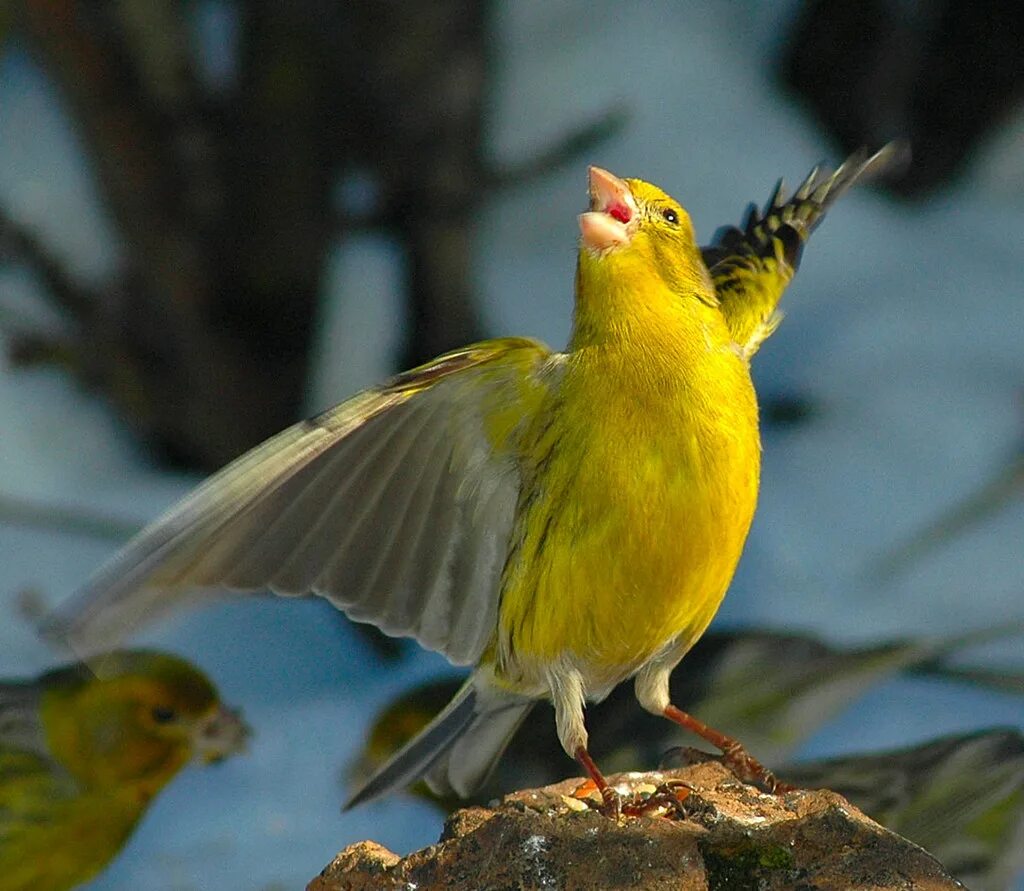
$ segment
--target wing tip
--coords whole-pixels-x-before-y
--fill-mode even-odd
[[[822,207],[821,216],[840,197],[854,185],[881,180],[891,179],[901,174],[908,166],[912,157],[909,139],[897,138],[887,142],[873,152],[866,147],[862,147],[851,153],[832,174],[819,184],[818,189],[827,186],[819,201]]]

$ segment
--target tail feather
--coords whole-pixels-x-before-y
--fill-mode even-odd
[[[344,811],[380,796],[394,789],[401,788],[414,782],[423,776],[431,767],[455,742],[473,720],[476,702],[476,692],[471,676],[444,709],[416,736],[391,757],[344,805]]]
[[[472,720],[454,740],[450,747],[439,756],[425,774],[426,781],[433,792],[439,795],[455,794],[463,798],[468,797],[486,781],[514,735],[534,704],[534,700],[516,698],[503,700],[476,712]]]
[[[534,701],[502,694],[492,695],[488,689],[482,697],[475,676],[471,676],[442,711],[416,736],[391,757],[345,804],[345,810],[424,778],[435,793],[468,796],[487,778],[532,705]]]

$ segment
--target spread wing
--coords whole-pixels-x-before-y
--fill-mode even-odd
[[[734,340],[748,357],[755,353],[763,340],[773,332],[781,320],[777,307],[784,291],[798,268],[803,246],[835,201],[857,182],[902,166],[910,156],[906,143],[892,142],[872,155],[863,150],[851,155],[835,172],[815,167],[791,197],[787,199],[783,180],[779,181],[763,212],[752,204],[741,227],[727,226],[717,231],[710,246],[702,248],[703,258],[710,272],[726,321]]]
[[[143,623],[217,589],[270,590],[282,595],[320,594],[355,619],[373,623],[391,635],[411,636],[460,665],[477,661],[496,626],[498,587],[520,483],[515,451],[517,425],[538,406],[559,366],[558,357],[533,340],[509,339],[483,342],[445,355],[281,433],[230,464],[127,544],[42,629],[49,638],[66,641],[80,655],[95,654]]]

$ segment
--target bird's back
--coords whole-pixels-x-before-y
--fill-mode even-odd
[[[124,790],[86,790],[66,773],[58,762],[37,752],[0,746],[0,891],[60,891],[78,886],[99,872],[119,850],[148,803],[148,798],[136,800]]]

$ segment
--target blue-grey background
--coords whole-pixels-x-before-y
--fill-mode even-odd
[[[1024,117],[1017,115],[983,144],[963,181],[917,206],[898,205],[865,188],[843,199],[813,241],[785,304],[787,320],[754,361],[761,395],[808,394],[821,408],[806,426],[765,435],[761,505],[741,568],[714,627],[755,625],[809,631],[839,642],[965,630],[1024,618],[1024,500],[1019,497],[884,585],[866,581],[871,561],[979,487],[1019,448],[1024,432]],[[764,201],[779,174],[793,182],[821,159],[838,160],[816,128],[764,75],[788,6],[762,3],[626,4],[577,1],[505,5],[498,14],[498,69],[489,140],[496,158],[521,158],[617,103],[630,112],[626,130],[576,165],[486,200],[476,235],[476,285],[492,333],[533,335],[560,347],[569,329],[577,214],[585,203],[585,162],[658,183],[684,202],[705,241],[720,224],[738,221],[747,201]],[[257,729],[250,754],[214,769],[185,771],[159,798],[118,861],[89,887],[97,889],[294,888],[302,886],[344,845],[368,836],[400,852],[435,841],[441,818],[425,804],[398,795],[343,815],[344,772],[377,708],[391,696],[447,666],[426,652],[383,670],[373,651],[322,602],[255,599],[196,612],[139,639],[186,655],[204,668]],[[182,494],[196,479],[160,472],[103,403],[57,370],[10,370],[0,373],[0,489],[5,494],[144,523]],[[0,58],[0,199],[81,276],[99,283],[118,261],[118,246],[59,96],[29,57],[13,45]],[[307,403],[310,411],[331,404],[392,371],[403,323],[397,248],[385,238],[366,236],[339,243],[324,273],[317,367]],[[1024,725],[1020,698],[956,690],[928,681],[898,681],[881,688],[821,731],[802,753],[814,756],[871,749],[994,724]],[[19,591],[36,588],[51,604],[68,595],[113,548],[108,542],[0,525],[0,676],[29,676],[53,662],[15,606]],[[29,275],[0,268],[0,310],[61,326]],[[1020,639],[971,655],[986,664],[1022,667]]]

